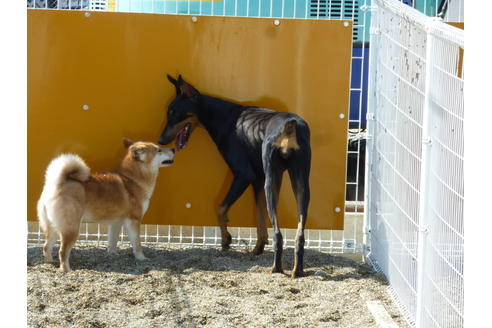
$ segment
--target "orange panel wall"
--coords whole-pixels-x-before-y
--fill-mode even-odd
[[[342,229],[344,204],[351,41],[351,23],[344,27],[345,21],[282,19],[277,27],[271,19],[199,16],[196,23],[188,16],[100,12],[92,12],[89,17],[77,11],[28,10],[28,220],[36,220],[35,205],[42,189],[44,172],[50,160],[61,152],[75,152],[82,156],[93,170],[107,170],[113,168],[124,151],[121,139],[127,137],[137,140],[156,141],[165,122],[165,110],[174,95],[174,88],[165,78],[165,74],[181,75],[203,93],[243,103],[294,112],[304,117],[310,125],[313,151],[311,181],[312,195],[307,228]],[[191,137],[188,147],[176,155],[174,166],[162,169],[144,224],[216,225],[215,210],[227,191],[231,174],[205,130],[197,129]],[[230,211],[231,226],[255,226],[252,190],[248,190]],[[281,193],[279,217],[281,227],[297,227],[295,202],[286,173]],[[191,203],[191,208],[184,207],[187,202]],[[336,214],[336,206],[343,210]]]

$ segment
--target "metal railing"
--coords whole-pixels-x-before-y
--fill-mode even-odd
[[[464,242],[463,219],[464,189],[463,182],[464,140],[463,134],[464,112],[463,90],[464,86],[464,32],[435,18],[430,18],[395,0],[375,0],[371,30],[371,54],[370,64],[368,122],[367,207],[365,225],[366,241],[366,254],[375,267],[387,276],[395,299],[411,324],[417,327],[463,327],[463,246]]]
[[[183,226],[161,225],[142,225],[141,230],[142,244],[166,244],[196,246],[221,246],[220,228],[213,226]],[[331,253],[362,253],[362,214],[346,216],[344,231],[306,229],[305,234],[305,248]],[[107,225],[92,223],[83,223],[80,230],[79,241],[95,243],[99,245],[107,245],[108,229]],[[252,250],[256,241],[256,228],[246,228],[230,227],[229,231],[232,236],[232,247],[242,247]],[[27,239],[29,245],[41,245],[44,241],[44,235],[40,229],[38,222],[29,221]],[[295,241],[296,229],[282,229],[284,240],[284,247],[295,247]],[[130,246],[124,227],[119,237],[122,244]],[[271,237],[266,248],[271,248],[273,244]],[[272,229],[268,229],[269,236],[273,236]]]

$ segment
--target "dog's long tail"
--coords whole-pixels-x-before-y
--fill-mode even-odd
[[[78,155],[72,154],[62,154],[51,161],[46,171],[45,178],[45,185],[52,187],[58,187],[64,183],[69,180],[73,180],[81,182],[84,182],[88,180],[90,175],[90,169],[84,161]]]

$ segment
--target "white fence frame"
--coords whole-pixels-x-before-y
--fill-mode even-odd
[[[395,0],[374,0],[371,30],[371,54],[369,71],[368,128],[369,140],[367,145],[368,155],[366,159],[366,215],[364,224],[366,252],[367,259],[388,278],[392,295],[410,324],[419,327],[463,327],[463,256],[464,235],[463,226],[464,182],[463,175],[464,147],[463,125],[464,121],[464,32],[435,19],[427,17]]]

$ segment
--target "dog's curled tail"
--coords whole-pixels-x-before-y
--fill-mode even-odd
[[[62,154],[51,161],[46,171],[45,177],[46,185],[53,186],[59,186],[68,180],[73,180],[81,182],[84,182],[88,180],[90,175],[90,169],[84,161],[78,155],[72,154]]]

